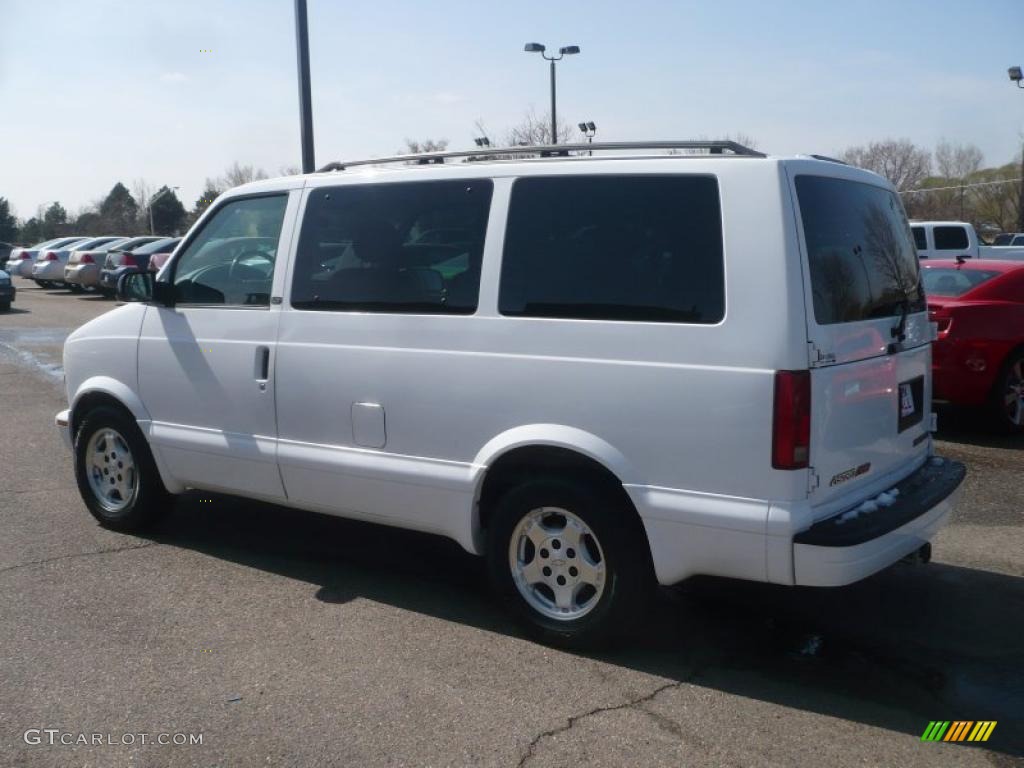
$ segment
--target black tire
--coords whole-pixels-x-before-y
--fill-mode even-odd
[[[75,474],[80,493],[91,514],[104,526],[118,531],[131,532],[142,530],[156,521],[166,510],[172,497],[164,487],[146,440],[134,419],[124,411],[110,406],[100,406],[91,410],[84,416],[75,436],[74,446]],[[91,486],[86,454],[93,434],[109,428],[121,436],[128,447],[136,468],[135,491],[126,507],[117,511],[106,508]]]
[[[40,288],[44,288],[44,289],[48,287],[48,285],[47,281],[40,280],[36,279],[32,279],[37,285]]]
[[[114,298],[116,292],[104,287],[98,287],[97,290],[103,297],[109,299]]]
[[[994,427],[1001,432],[1009,434],[1024,434],[1024,418],[1016,422],[1011,418],[1006,401],[1012,388],[1019,388],[1024,386],[1024,350],[1019,350],[1010,354],[1002,366],[994,384],[989,400],[989,415]]]
[[[534,638],[546,644],[564,648],[583,649],[600,648],[627,638],[643,618],[654,592],[655,583],[647,539],[637,515],[628,502],[602,482],[578,480],[571,477],[542,476],[526,480],[510,489],[497,501],[489,527],[487,557],[491,583],[498,595]],[[522,519],[541,506],[559,508],[575,515],[591,530],[599,545],[605,570],[603,589],[592,608],[578,619],[554,619],[531,605],[517,587],[511,562],[512,537]],[[571,560],[555,560],[564,568]],[[566,558],[573,553],[564,548]]]
[[[69,291],[75,294],[80,294],[84,292],[84,288],[77,284],[69,283],[65,283],[65,285]]]
[[[11,303],[8,301],[0,302],[0,312],[4,312],[9,311],[11,307]]]

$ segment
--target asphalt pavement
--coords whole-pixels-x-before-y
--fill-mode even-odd
[[[939,452],[967,462],[970,473],[956,518],[935,540],[932,564],[900,564],[859,584],[839,589],[796,589],[708,578],[663,591],[636,645],[613,652],[580,656],[528,642],[489,598],[483,564],[444,539],[204,493],[187,493],[155,531],[140,538],[99,528],[78,498],[69,457],[52,423],[62,407],[60,345],[69,331],[115,305],[99,297],[35,288],[19,279],[15,310],[0,316],[0,766],[683,766],[1024,765],[1024,441],[989,435],[970,412],[941,413]],[[920,735],[933,720],[997,721],[985,744],[923,742]]]

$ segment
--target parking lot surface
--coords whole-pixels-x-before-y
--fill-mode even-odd
[[[940,413],[939,452],[966,462],[970,471],[955,520],[935,540],[932,564],[899,564],[853,587],[814,591],[702,578],[663,593],[635,645],[594,656],[557,651],[528,642],[490,599],[482,563],[443,539],[203,493],[186,493],[158,528],[141,538],[99,528],[78,497],[68,456],[52,423],[63,405],[59,349],[70,330],[114,306],[100,297],[40,290],[20,280],[15,309],[0,316],[0,743],[0,766],[173,765],[545,766],[820,765],[1024,766],[1024,440],[992,436],[968,413]],[[921,742],[921,734],[932,720],[994,720],[998,723],[985,745]],[[142,744],[140,734],[201,734],[202,744]],[[57,744],[37,743],[31,730],[59,729]],[[103,744],[59,744],[68,741],[101,733]]]

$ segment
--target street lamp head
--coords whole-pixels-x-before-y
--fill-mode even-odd
[[[1024,73],[1022,73],[1022,68],[1019,66],[1013,66],[1008,69],[1008,75],[1010,80],[1014,82],[1019,83],[1024,79]]]
[[[593,121],[588,121],[586,124],[587,129],[591,131],[596,131],[596,125]]]
[[[542,53],[547,49],[543,44],[532,42],[528,43],[524,46],[524,52],[531,52]]]
[[[587,130],[587,123],[583,122],[582,122],[578,124],[578,127],[580,131],[585,133]]]
[[[580,47],[577,45],[573,45],[571,46],[560,47],[560,54],[565,55],[580,54]]]

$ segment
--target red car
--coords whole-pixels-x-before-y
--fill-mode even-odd
[[[986,406],[999,427],[1014,432],[1024,432],[1024,262],[970,259],[963,261],[926,260],[921,262],[922,276],[930,317],[938,325],[938,338],[933,348],[933,398],[959,405]]]

